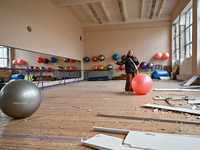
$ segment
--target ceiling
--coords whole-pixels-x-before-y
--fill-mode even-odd
[[[170,20],[171,18],[171,14],[178,0],[54,0],[54,6],[58,7],[59,6],[68,6],[82,22],[84,27],[93,26],[107,25],[114,24],[123,24],[128,23],[145,22],[149,21]]]

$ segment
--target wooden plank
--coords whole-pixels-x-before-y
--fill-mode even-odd
[[[165,76],[161,77],[163,76],[158,77],[162,80],[170,80],[170,76],[166,76],[165,78]]]
[[[200,124],[200,122],[185,121],[175,120],[162,119],[152,118],[137,117],[127,116],[123,116],[109,115],[101,114],[97,114],[97,116],[102,117],[108,117],[115,118],[130,119],[139,120],[154,121],[165,122],[176,123],[191,124]]]
[[[188,100],[188,104],[200,104],[200,99],[198,100]]]
[[[200,90],[196,89],[180,89],[176,88],[168,89],[160,89],[154,88],[153,91],[167,91],[180,92],[200,92]]]
[[[197,150],[200,146],[200,136],[196,136],[180,135],[170,134],[156,133],[144,132],[134,131],[130,131],[126,137],[126,138],[124,141],[124,143],[132,146],[133,147],[137,147],[142,149],[163,150]]]
[[[196,110],[187,109],[183,108],[173,107],[158,105],[150,104],[143,104],[145,105],[141,105],[147,107],[156,108],[165,109],[175,111],[188,113],[193,114],[200,115],[200,111]]]
[[[102,149],[105,150],[140,150],[142,149],[134,148],[130,147],[126,145],[124,147],[123,143],[124,139],[111,136],[100,134],[97,135],[85,141],[82,141],[82,144],[90,147],[102,150]]]
[[[192,78],[187,81],[187,82],[182,85],[186,86],[190,86],[193,82],[199,78],[199,76],[193,76]]]

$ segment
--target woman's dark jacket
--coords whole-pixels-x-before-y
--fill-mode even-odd
[[[133,60],[137,58],[133,56],[130,57],[128,54],[127,56],[124,60],[120,61],[117,61],[117,65],[121,65],[125,64],[126,73],[136,73],[137,71],[133,63],[134,62],[136,66],[139,65],[139,61],[135,61]],[[130,60],[131,58],[132,60],[133,61]]]

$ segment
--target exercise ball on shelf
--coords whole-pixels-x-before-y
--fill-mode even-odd
[[[43,62],[47,64],[49,61],[48,59],[44,59]]]
[[[63,58],[64,63],[65,62],[68,62],[69,60],[69,58]]]
[[[84,60],[85,62],[89,62],[90,58],[89,57],[85,57]]]
[[[163,53],[162,55],[162,59],[168,59],[170,57],[169,53],[165,52],[167,53]]]
[[[108,70],[112,70],[113,68],[114,67],[110,64],[108,64],[107,67]]]
[[[123,60],[128,56],[124,55],[120,58]]]
[[[94,66],[93,67],[94,70],[98,70],[99,67],[96,65]]]
[[[103,61],[105,58],[105,56],[103,55],[99,55],[98,59],[101,61]]]
[[[50,60],[51,63],[54,63],[58,60],[54,57],[51,57]]]
[[[41,103],[42,97],[40,90],[35,84],[30,82],[30,81],[19,79],[21,80],[15,80],[8,83],[3,87],[0,93],[0,103],[1,103],[0,107],[2,111],[2,112],[8,116],[15,118],[23,118],[28,117],[37,111]]]
[[[119,55],[118,54],[114,54],[112,58],[114,59],[112,60],[116,60],[115,61],[119,59]]]
[[[92,59],[93,62],[95,62],[99,59],[95,56],[93,56]]]
[[[43,62],[43,58],[39,57],[37,60],[38,63],[42,63]]]
[[[25,63],[23,59],[19,59],[18,61],[17,59],[17,63],[20,65],[23,65]]]
[[[70,70],[74,70],[76,68],[74,66],[70,66]]]
[[[102,65],[100,65],[98,69],[100,70],[104,70],[104,66]]]
[[[158,52],[159,53],[156,53],[154,57],[157,59],[161,59],[162,58],[162,54]]]
[[[118,68],[121,70],[124,70],[125,69],[124,65],[122,65]]]
[[[146,62],[142,62],[140,65],[141,68],[144,69],[148,66]]]
[[[18,65],[18,60],[13,60],[12,63],[14,65]]]
[[[154,65],[153,64],[153,63],[148,63],[148,65],[147,65],[150,70]]]

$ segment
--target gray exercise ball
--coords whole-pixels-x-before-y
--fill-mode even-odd
[[[69,58],[63,58],[64,63],[65,62],[68,62],[69,60]]]
[[[25,80],[13,80],[15,81],[11,81],[5,85],[2,89],[0,93],[0,107],[3,113],[7,115],[8,116],[15,118],[23,118],[28,117],[37,111],[41,103],[42,97],[40,90],[37,86],[29,81]]]
[[[148,63],[148,68],[152,68],[154,66],[153,63]]]
[[[99,55],[98,59],[101,61],[103,61],[105,58],[105,56],[103,55]]]
[[[113,68],[113,67],[110,63],[108,66],[107,64],[107,69],[110,70],[114,69]]]

